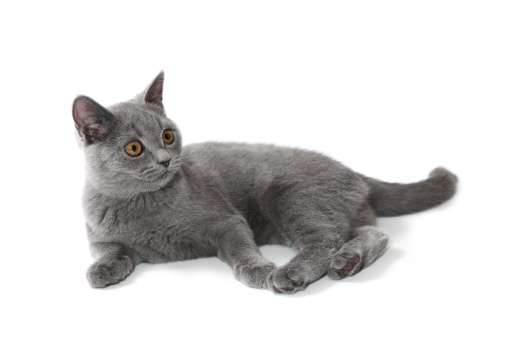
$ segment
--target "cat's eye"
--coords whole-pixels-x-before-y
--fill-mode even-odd
[[[172,143],[174,139],[174,135],[172,131],[168,129],[166,129],[163,133],[162,137],[165,144],[170,144]]]
[[[141,153],[142,149],[142,148],[141,144],[137,141],[135,141],[128,143],[125,147],[125,152],[126,150],[127,154],[133,157],[137,156]]]

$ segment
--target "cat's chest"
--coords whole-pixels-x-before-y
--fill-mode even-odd
[[[168,200],[153,199],[149,195],[128,201],[96,200],[85,205],[90,242],[115,242],[124,244],[133,249],[141,256],[144,261],[155,263],[196,258],[215,254],[212,247],[202,239],[202,222],[191,205],[179,203],[173,199],[171,204]]]
[[[125,200],[98,197],[85,202],[85,209],[88,223],[93,229],[106,235],[118,235],[122,234],[129,235],[136,234],[138,235],[144,232],[151,233],[165,231],[168,235],[172,233],[176,236],[186,224],[195,224],[196,220],[192,205],[188,203],[183,203],[176,197],[169,198],[168,196],[155,196],[148,194],[141,194],[131,199]]]
[[[92,241],[116,241],[138,247],[147,247],[166,252],[172,251],[179,246],[189,247],[203,241],[205,234],[223,218],[234,211],[229,209],[226,203],[220,202],[219,198],[209,198],[209,194],[203,196],[189,189],[178,191],[178,194],[172,191],[161,191],[155,194],[142,194],[127,200],[121,200],[90,195],[85,200],[85,211]]]

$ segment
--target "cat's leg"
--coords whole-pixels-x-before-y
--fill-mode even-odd
[[[255,288],[267,288],[266,280],[267,275],[277,267],[270,261],[263,257],[254,239],[253,233],[245,220],[236,218],[221,224],[219,228],[227,230],[219,231],[220,235],[217,239],[218,255],[219,258],[229,264],[232,268],[236,278],[246,285]]]
[[[289,294],[303,290],[311,283],[320,278],[327,273],[331,256],[336,252],[336,248],[341,246],[345,242],[344,237],[337,232],[330,226],[307,226],[307,233],[294,238],[297,240],[293,242],[289,239],[288,244],[299,252],[290,262],[283,266],[276,269],[269,275],[267,280],[268,288],[277,293],[284,293]]]
[[[339,249],[340,250],[331,257],[328,273],[329,278],[338,280],[349,276],[353,276],[361,270],[369,266],[386,251],[388,242],[388,236],[382,231],[376,227],[372,226],[363,226],[353,230],[353,237]]]
[[[88,280],[91,286],[95,288],[103,288],[120,282],[126,278],[134,269],[135,265],[141,263],[141,259],[134,251],[119,243],[100,242],[91,245],[92,255],[98,259],[88,270],[87,275]]]

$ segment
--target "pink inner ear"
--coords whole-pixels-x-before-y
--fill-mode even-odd
[[[85,98],[77,98],[74,104],[73,111],[73,116],[76,124],[80,129],[84,129],[85,127],[93,124],[97,124],[98,121],[96,115],[93,111],[92,103]]]
[[[89,125],[87,129],[88,129],[89,133],[95,135],[100,135],[106,132],[107,129],[103,125],[99,124],[91,124],[93,125]]]
[[[164,72],[161,72],[155,79],[150,86],[147,91],[145,95],[145,102],[157,105],[163,107],[162,101],[163,99],[163,88],[164,76]]]

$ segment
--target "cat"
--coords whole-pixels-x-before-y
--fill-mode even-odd
[[[83,199],[87,231],[92,254],[96,261],[88,270],[87,277],[92,287],[101,288],[121,282],[141,263],[160,263],[216,256],[231,266],[236,278],[248,286],[255,288],[266,288],[276,293],[290,294],[303,290],[311,283],[325,275],[337,280],[352,276],[370,265],[386,251],[389,236],[375,226],[377,216],[394,216],[417,212],[439,205],[453,196],[457,186],[457,176],[443,168],[434,169],[426,180],[410,184],[386,183],[355,172],[329,157],[312,151],[262,144],[223,143],[212,142],[182,146],[182,134],[176,124],[166,116],[162,101],[164,76],[162,71],[147,88],[133,99],[105,108],[89,97],[79,96],[74,100],[72,114],[86,160],[86,180]],[[259,245],[278,244],[292,247],[298,254],[288,263],[279,268],[260,254]]]

